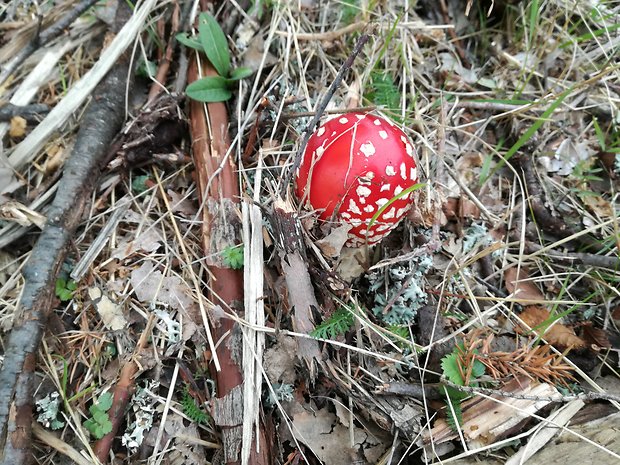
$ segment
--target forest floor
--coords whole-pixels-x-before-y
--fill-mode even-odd
[[[620,2],[599,0],[372,0],[223,0],[216,3],[178,0],[34,2],[0,1],[0,440],[3,464],[42,463],[259,464],[489,464],[620,463]],[[367,112],[389,119],[406,133],[415,148],[419,178],[406,219],[376,246],[345,247],[342,225],[322,221],[295,197],[295,167],[313,124],[350,111]]]

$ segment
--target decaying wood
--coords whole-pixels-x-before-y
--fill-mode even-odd
[[[202,244],[210,274],[209,295],[211,301],[225,309],[240,311],[243,304],[243,274],[238,270],[233,269],[223,261],[222,251],[227,247],[239,245],[241,234],[241,219],[238,203],[240,194],[234,161],[229,155],[228,113],[224,103],[210,103],[206,105],[196,101],[190,101],[190,124],[193,154],[197,172],[199,191],[202,205]],[[213,375],[217,383],[217,397],[213,400],[214,410],[219,412],[214,422],[221,428],[225,463],[232,464],[239,463],[243,418],[243,403],[241,359],[242,342],[240,330],[233,319],[221,318],[211,328],[218,343],[216,354],[221,366],[218,371],[214,365]],[[263,430],[256,432],[255,439],[261,442],[260,457],[256,452],[256,447],[252,447],[251,463],[270,463]],[[190,83],[199,78],[197,60],[192,60],[188,74]],[[202,74],[207,75],[216,73],[206,62],[202,67]]]
[[[292,313],[292,320],[294,331],[307,334],[315,328],[312,314],[313,310],[320,308],[315,295],[305,256],[305,246],[302,235],[300,222],[297,214],[289,202],[279,199],[274,205],[272,220],[279,246],[280,260],[288,291],[288,297]],[[317,364],[321,364],[321,352],[317,341],[312,339],[298,339],[298,345],[299,349],[298,354],[305,362],[310,372],[310,378],[314,379],[316,375]]]
[[[66,254],[66,249],[88,203],[100,172],[100,165],[112,140],[120,128],[124,115],[125,94],[119,90],[125,88],[130,66],[126,60],[121,60],[97,88],[85,113],[72,154],[66,164],[57,194],[48,212],[46,226],[33,250],[24,271],[25,284],[19,310],[16,314],[5,352],[4,363],[0,372],[0,442],[3,446],[3,463],[8,464],[24,463],[30,455],[30,423],[32,419],[32,389],[31,378],[34,368],[34,358],[43,334],[54,296],[54,287],[57,276]]]
[[[460,427],[464,439],[472,447],[491,444],[509,434],[513,428],[525,419],[531,416],[552,401],[548,398],[557,395],[557,390],[552,386],[546,383],[536,384],[526,377],[512,379],[503,389],[505,396],[495,395],[488,397],[475,397],[462,403],[462,423]],[[438,419],[430,432],[424,432],[423,441],[426,445],[431,442],[438,444],[459,438],[459,433],[453,430],[444,419]],[[537,400],[532,400],[523,397],[531,397]],[[510,397],[511,393],[515,397]]]

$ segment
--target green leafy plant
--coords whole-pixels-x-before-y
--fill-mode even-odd
[[[244,254],[243,247],[240,245],[236,246],[228,246],[222,250],[221,254],[225,265],[233,269],[241,269],[244,264]]]
[[[188,386],[186,384],[181,400],[181,404],[184,414],[194,422],[199,423],[206,424],[209,420],[209,416],[196,402],[189,392]]]
[[[310,332],[310,336],[321,339],[334,339],[340,335],[343,334],[351,328],[354,322],[354,315],[350,308],[342,307],[333,313],[331,317],[317,326],[316,326],[314,330]]]
[[[69,301],[72,299],[75,292],[77,288],[77,283],[71,279],[59,277],[56,281],[55,288],[55,295],[63,302]]]
[[[180,33],[176,37],[179,42],[188,47],[204,53],[220,76],[209,76],[198,80],[190,84],[186,89],[187,97],[203,102],[215,102],[226,101],[232,97],[231,87],[238,81],[251,75],[253,71],[248,67],[231,68],[230,52],[225,34],[213,16],[207,13],[202,13],[199,18],[198,36],[190,36],[186,33]]]
[[[134,177],[134,178],[131,184],[132,191],[136,194],[144,193],[149,187],[147,184],[150,179],[149,175],[142,175]]]
[[[84,422],[84,426],[96,439],[100,439],[112,431],[112,424],[109,418],[108,411],[112,405],[112,393],[106,392],[100,396],[97,402],[90,406],[89,410],[92,416],[92,417]]]
[[[446,355],[441,361],[441,365],[444,377],[453,384],[460,386],[478,386],[476,379],[484,375],[485,369],[484,364],[475,358],[476,350],[468,351],[463,343],[458,343],[450,354]],[[447,422],[452,429],[456,429],[458,425],[462,425],[462,414],[461,403],[467,396],[467,394],[451,386],[443,386],[446,402]]]

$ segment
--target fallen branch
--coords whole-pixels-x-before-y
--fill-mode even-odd
[[[123,366],[120,372],[119,379],[114,389],[112,405],[108,413],[112,427],[111,431],[102,438],[95,442],[93,449],[97,457],[102,463],[106,462],[113,441],[125,417],[125,411],[133,393],[135,384],[135,379],[140,367],[139,358],[148,341],[151,336],[153,326],[155,322],[155,315],[151,314],[146,326],[142,333],[131,358]]]
[[[122,59],[95,90],[92,100],[85,113],[71,156],[66,164],[57,194],[47,214],[47,224],[31,253],[30,258],[24,269],[25,283],[19,310],[15,316],[14,324],[6,345],[3,367],[0,371],[0,450],[3,450],[2,463],[13,465],[29,461],[31,451],[32,392],[36,353],[43,334],[54,297],[55,282],[66,254],[66,250],[88,202],[100,172],[100,165],[107,152],[107,148],[120,128],[124,117],[124,92],[129,69],[127,60]]]
[[[9,122],[13,117],[20,116],[28,120],[34,120],[42,114],[49,112],[49,106],[44,104],[36,104],[24,105],[24,106],[8,103],[0,107],[0,122]]]
[[[238,246],[240,242],[241,219],[239,213],[239,200],[240,194],[235,163],[229,155],[228,115],[225,103],[213,103],[205,104],[191,100],[189,107],[193,155],[197,173],[199,192],[202,208],[202,245],[210,276],[208,291],[210,300],[226,310],[242,308],[244,300],[243,276],[240,270],[232,269],[223,258],[222,252],[228,247]],[[240,449],[243,432],[243,378],[241,368],[241,358],[238,354],[242,349],[241,333],[233,319],[221,318],[214,323],[205,322],[207,332],[210,326],[215,340],[219,341],[214,358],[213,375],[217,383],[217,397],[213,399],[213,409],[212,414],[215,424],[221,427],[224,458],[226,464],[240,464]],[[260,453],[255,452],[257,448],[253,444],[250,463],[270,464],[265,433],[262,429],[256,432],[255,440],[260,442]],[[197,58],[191,62],[188,74],[190,83],[205,75],[216,75],[215,71],[209,64],[203,63],[202,74],[198,72]]]

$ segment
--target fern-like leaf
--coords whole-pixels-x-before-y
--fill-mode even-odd
[[[350,309],[346,308],[337,309],[330,318],[316,327],[310,334],[313,337],[321,339],[334,339],[340,335],[343,334],[350,329],[354,322],[354,316]]]
[[[184,390],[181,402],[183,413],[188,417],[195,423],[207,423],[209,420],[209,416],[201,407],[197,405],[194,399],[189,392],[187,385]]]
[[[366,95],[374,104],[385,109],[394,111],[399,109],[401,100],[400,92],[391,75],[386,71],[378,70],[376,71],[372,70],[370,77],[370,92]]]

